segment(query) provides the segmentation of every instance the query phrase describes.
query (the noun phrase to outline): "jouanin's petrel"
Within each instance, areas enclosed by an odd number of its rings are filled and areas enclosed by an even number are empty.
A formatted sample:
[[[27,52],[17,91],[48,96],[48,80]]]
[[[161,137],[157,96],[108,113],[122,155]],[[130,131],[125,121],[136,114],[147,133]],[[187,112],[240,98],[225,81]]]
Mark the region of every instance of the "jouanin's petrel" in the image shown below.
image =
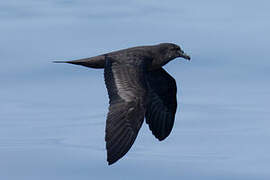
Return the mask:
[[[171,132],[174,122],[177,105],[176,93],[177,91],[176,83],[173,77],[168,74],[162,67],[170,61],[178,57],[182,57],[190,61],[190,57],[184,53],[178,45],[170,43],[161,43],[161,44],[149,46],[140,46],[112,52],[93,57],[71,61],[54,61],[57,63],[69,63],[94,68],[104,69],[105,82],[109,96],[109,111],[107,115],[105,135],[107,154],[107,160],[109,165],[114,163],[125,155],[129,151],[135,140],[145,117],[150,129],[155,137],[161,141],[165,139]]]

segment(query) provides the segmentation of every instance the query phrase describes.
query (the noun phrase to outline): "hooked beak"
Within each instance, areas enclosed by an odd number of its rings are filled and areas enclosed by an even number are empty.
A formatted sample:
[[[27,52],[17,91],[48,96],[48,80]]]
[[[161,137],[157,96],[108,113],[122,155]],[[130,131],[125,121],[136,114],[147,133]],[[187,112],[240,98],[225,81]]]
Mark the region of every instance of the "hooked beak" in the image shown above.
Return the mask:
[[[190,56],[183,52],[184,51],[179,51],[179,57],[181,57],[185,59],[190,60],[191,59]]]

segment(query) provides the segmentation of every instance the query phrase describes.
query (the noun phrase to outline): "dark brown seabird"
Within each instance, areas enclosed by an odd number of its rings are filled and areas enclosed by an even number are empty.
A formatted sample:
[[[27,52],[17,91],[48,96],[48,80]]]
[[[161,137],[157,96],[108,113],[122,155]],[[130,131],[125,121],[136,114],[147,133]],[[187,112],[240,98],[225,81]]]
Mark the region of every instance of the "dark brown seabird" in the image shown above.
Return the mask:
[[[149,46],[139,46],[112,52],[93,57],[70,61],[53,61],[56,63],[67,63],[84,66],[92,68],[97,68],[104,69],[104,74],[105,82],[109,96],[109,111],[107,115],[105,135],[107,154],[107,160],[109,165],[114,163],[124,156],[128,152],[135,140],[145,117],[150,129],[155,137],[161,141],[165,139],[171,132],[174,122],[177,105],[176,93],[177,89],[175,79],[166,72],[162,67],[175,58],[180,57],[190,60],[190,57],[184,53],[178,45],[171,43],[161,43],[161,44]]]

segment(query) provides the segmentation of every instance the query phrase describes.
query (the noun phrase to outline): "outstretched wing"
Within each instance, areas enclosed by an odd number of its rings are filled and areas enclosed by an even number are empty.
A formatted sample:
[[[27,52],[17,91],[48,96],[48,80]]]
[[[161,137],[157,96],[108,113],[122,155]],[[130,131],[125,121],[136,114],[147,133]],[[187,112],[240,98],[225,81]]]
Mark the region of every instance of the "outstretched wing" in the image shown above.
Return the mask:
[[[110,103],[109,111],[107,116],[106,125],[106,133],[105,137],[107,153],[107,160],[109,165],[115,162],[124,156],[129,150],[133,144],[137,136],[139,130],[142,124],[144,118],[146,106],[146,99],[147,91],[145,82],[144,77],[144,62],[141,60],[136,61],[135,58],[133,64],[131,60],[129,63],[120,63],[116,60],[108,57],[106,57],[106,61],[104,73],[107,90],[109,95]]]
[[[146,123],[149,124],[149,127],[155,137],[161,141],[165,139],[170,133],[173,127],[175,116],[177,105],[177,101],[176,97],[177,89],[176,83],[173,77],[172,77],[162,68],[156,70],[148,72],[146,77],[147,81],[148,89],[148,96],[149,100],[145,117],[146,117]]]

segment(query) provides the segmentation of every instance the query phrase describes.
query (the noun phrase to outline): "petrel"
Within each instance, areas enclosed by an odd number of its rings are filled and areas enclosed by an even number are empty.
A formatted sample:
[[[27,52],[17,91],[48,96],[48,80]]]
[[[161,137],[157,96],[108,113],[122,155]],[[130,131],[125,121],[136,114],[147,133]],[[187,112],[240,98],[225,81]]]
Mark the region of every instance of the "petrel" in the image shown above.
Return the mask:
[[[157,45],[145,46],[139,46],[112,52],[93,57],[69,61],[53,61],[56,63],[67,63],[84,66],[92,68],[104,69],[104,77],[109,99],[109,110],[106,121],[105,137],[107,153],[107,160],[109,165],[113,164],[125,155],[129,150],[133,144],[137,136],[145,117],[147,123],[154,136],[161,141],[168,137],[173,127],[177,105],[177,101],[176,97],[177,89],[175,79],[161,67],[179,56],[190,61],[190,57],[177,45],[172,43],[162,43]]]

